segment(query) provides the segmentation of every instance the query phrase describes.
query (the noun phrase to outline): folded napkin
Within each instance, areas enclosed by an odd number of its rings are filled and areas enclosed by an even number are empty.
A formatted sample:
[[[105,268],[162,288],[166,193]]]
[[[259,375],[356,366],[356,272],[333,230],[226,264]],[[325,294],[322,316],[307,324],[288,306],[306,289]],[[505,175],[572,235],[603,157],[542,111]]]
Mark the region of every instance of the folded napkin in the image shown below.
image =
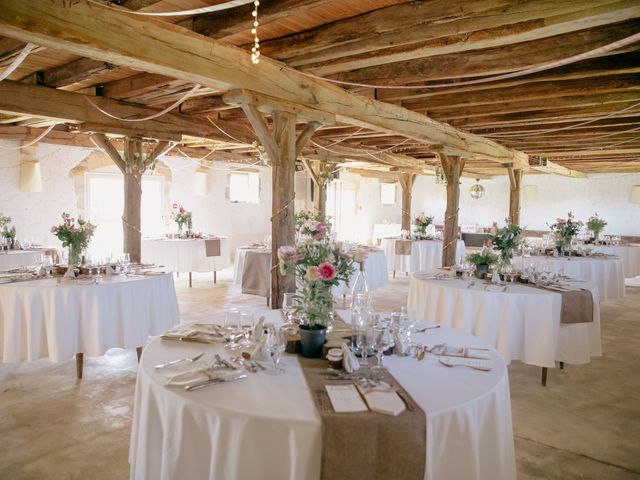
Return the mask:
[[[399,356],[407,356],[411,354],[411,347],[409,338],[405,335],[401,335],[398,333],[394,333],[394,353]]]
[[[357,387],[367,404],[370,410],[379,413],[387,415],[396,416],[403,412],[406,408],[405,404],[396,392],[385,382],[381,382],[375,386],[365,386],[358,384]]]
[[[489,350],[469,347],[463,347],[443,345],[438,345],[429,350],[432,354],[439,355],[457,357],[473,358],[490,360],[492,357]]]
[[[186,341],[200,343],[209,343],[220,342],[225,338],[220,326],[212,324],[192,324],[188,326],[183,326],[169,330],[161,336],[162,339],[169,340]]]
[[[251,343],[259,343],[264,335],[264,327],[265,317],[261,316],[254,327],[251,334],[250,339]]]
[[[359,370],[360,366],[358,359],[354,352],[345,344],[347,343],[342,343],[341,347],[343,355],[343,369],[349,373],[352,373]]]

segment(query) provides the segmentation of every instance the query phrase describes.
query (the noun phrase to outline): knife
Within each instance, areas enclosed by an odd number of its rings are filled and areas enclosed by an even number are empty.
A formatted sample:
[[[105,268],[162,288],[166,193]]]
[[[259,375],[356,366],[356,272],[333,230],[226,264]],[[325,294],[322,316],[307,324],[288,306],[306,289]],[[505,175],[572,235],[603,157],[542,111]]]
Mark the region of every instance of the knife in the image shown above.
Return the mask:
[[[245,374],[242,374],[240,375],[212,378],[197,383],[186,386],[184,390],[191,391],[196,390],[212,385],[222,383],[229,382],[245,378],[249,375]]]

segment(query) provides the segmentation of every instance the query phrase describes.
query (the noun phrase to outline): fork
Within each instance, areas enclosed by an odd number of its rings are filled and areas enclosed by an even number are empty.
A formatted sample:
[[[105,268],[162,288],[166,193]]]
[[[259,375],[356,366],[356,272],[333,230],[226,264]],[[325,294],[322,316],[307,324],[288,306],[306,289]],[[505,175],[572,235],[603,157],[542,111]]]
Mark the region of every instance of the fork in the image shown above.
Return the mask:
[[[468,289],[474,286],[475,286],[475,281],[472,281],[466,288]]]
[[[201,358],[204,354],[204,352],[202,352],[197,355],[191,358],[183,358],[171,361],[163,364],[159,364],[155,366],[156,369],[160,369],[164,368],[184,362],[192,363],[196,361]]]

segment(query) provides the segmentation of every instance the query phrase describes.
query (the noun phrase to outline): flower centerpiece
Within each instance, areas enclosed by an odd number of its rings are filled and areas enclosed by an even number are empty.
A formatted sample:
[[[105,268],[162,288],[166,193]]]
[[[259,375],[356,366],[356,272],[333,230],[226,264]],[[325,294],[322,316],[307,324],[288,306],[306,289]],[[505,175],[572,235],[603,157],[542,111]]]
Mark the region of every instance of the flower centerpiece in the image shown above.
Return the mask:
[[[328,217],[322,213],[316,213],[310,210],[303,210],[296,213],[295,218],[295,226],[296,230],[301,236],[314,239],[315,240],[322,240],[330,234],[332,225]]]
[[[426,229],[429,225],[433,223],[433,216],[428,216],[424,214],[419,215],[415,218],[414,222],[416,229],[417,234],[422,236],[426,235]]]
[[[483,247],[482,251],[476,252],[471,253],[466,256],[467,261],[475,265],[476,269],[476,277],[481,279],[485,277],[488,272],[490,266],[494,264],[498,261],[498,255],[494,253],[486,247]]]
[[[586,223],[587,229],[593,233],[593,238],[596,243],[599,241],[600,234],[603,230],[607,223],[604,219],[600,218],[597,213],[589,218]]]
[[[563,253],[570,244],[572,239],[579,231],[583,224],[581,221],[576,221],[572,212],[568,212],[568,215],[566,219],[562,218],[557,218],[555,223],[551,224],[550,227],[554,234],[556,247],[559,253]]]
[[[15,226],[8,227],[11,224],[12,218],[8,216],[6,216],[0,212],[0,233],[6,240],[9,245],[9,248],[13,248],[15,240],[16,235],[16,231]]]
[[[342,244],[328,241],[326,238],[318,241],[310,239],[293,246],[283,246],[279,248],[278,253],[280,273],[284,275],[295,273],[297,281],[298,290],[294,298],[294,306],[293,311],[303,317],[303,322],[300,328],[301,340],[303,348],[303,355],[312,357],[321,354],[326,330],[333,317],[333,298],[331,287],[337,286],[341,280],[348,284],[351,276],[355,270],[353,254],[343,249]],[[317,337],[321,337],[321,343]]]
[[[506,226],[502,228],[498,228],[496,223],[494,222],[489,240],[486,245],[500,252],[500,258],[502,262],[506,264],[510,262],[513,257],[514,250],[519,246],[522,241],[522,237],[523,229],[519,226],[514,224],[510,224],[508,218],[507,221]]]
[[[174,220],[178,226],[178,230],[181,235],[186,224],[187,231],[191,231],[192,227],[192,212],[187,211],[182,205],[174,204],[173,209],[171,215],[172,220]]]
[[[62,242],[62,246],[69,249],[68,256],[68,275],[70,276],[73,271],[73,267],[79,264],[82,250],[87,247],[94,233],[96,226],[84,220],[80,216],[77,220],[67,213],[62,213],[63,222],[59,225],[52,227],[51,232]]]

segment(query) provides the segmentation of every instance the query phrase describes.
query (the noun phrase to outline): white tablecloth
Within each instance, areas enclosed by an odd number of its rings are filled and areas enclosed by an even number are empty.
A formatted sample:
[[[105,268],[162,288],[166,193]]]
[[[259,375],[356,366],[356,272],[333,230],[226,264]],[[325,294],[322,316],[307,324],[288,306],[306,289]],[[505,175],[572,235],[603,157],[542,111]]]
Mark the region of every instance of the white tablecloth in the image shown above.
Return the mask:
[[[49,250],[58,250],[53,247],[46,247],[48,248],[24,250],[18,250],[0,251],[0,271],[10,270],[13,269],[33,266],[35,263],[36,255],[44,255]]]
[[[400,236],[401,232],[401,224],[386,224],[374,224],[372,231],[372,244],[375,246],[379,246],[383,238],[389,237],[393,237]]]
[[[137,378],[130,449],[131,479],[250,480],[313,480],[319,478],[321,451],[321,423],[296,356],[284,355],[286,373],[282,375],[250,374],[249,378],[192,392],[162,386],[164,378],[152,365],[205,351],[205,360],[213,357],[214,353],[229,354],[219,345],[210,346],[155,340],[144,350]],[[421,362],[409,357],[385,357],[384,361],[390,371],[426,413],[427,423],[426,480],[512,480],[516,479],[508,376],[505,364],[494,352],[493,371],[485,372],[464,368],[443,367],[431,353]],[[489,348],[483,341],[447,328],[416,334],[416,340],[429,344],[443,343]],[[274,322],[280,322],[280,311],[259,312]]]
[[[389,270],[403,272],[413,272],[438,268],[442,266],[442,256],[443,242],[439,240],[421,240],[412,242],[411,251],[411,255],[396,255],[395,250],[396,238],[384,238],[382,241],[382,247],[385,253]],[[457,240],[455,258],[457,259],[465,255],[465,243],[461,240]]]
[[[597,287],[591,283],[575,283],[574,286],[591,290],[594,301],[593,323],[561,324],[561,294],[555,292],[519,284],[509,284],[506,292],[500,291],[501,287],[491,287],[484,291],[485,283],[476,279],[474,286],[467,288],[472,280],[421,280],[418,273],[411,277],[408,301],[409,314],[416,319],[431,321],[477,336],[496,348],[506,361],[519,360],[525,363],[545,367],[555,367],[555,360],[573,364],[589,363],[592,356],[601,356],[600,323],[600,312]]]
[[[365,274],[369,290],[372,291],[385,285],[388,281],[388,275],[387,264],[384,251],[380,250],[372,250],[368,252],[365,262]],[[238,284],[242,284],[242,278],[245,266],[246,253],[249,251],[268,252],[264,249],[253,249],[245,247],[241,247],[236,250],[236,254],[234,268],[234,283]],[[333,294],[337,296],[350,294],[357,277],[357,270],[352,276],[348,286],[342,281],[339,286],[332,288]],[[270,278],[264,278],[265,288],[268,289]]]
[[[514,267],[520,268],[535,264],[539,270],[547,269],[551,272],[558,272],[563,271],[566,276],[595,283],[598,287],[599,297],[602,302],[623,298],[625,294],[624,267],[621,259],[615,258],[571,257],[533,256],[529,257],[514,257]]]
[[[218,237],[220,241],[220,256],[212,257],[206,257],[205,239],[170,239],[142,240],[142,262],[162,265],[175,272],[209,272],[221,270],[230,266],[229,239],[225,237]]]
[[[624,268],[624,276],[627,278],[633,278],[640,275],[640,245],[629,245],[607,246],[604,245],[600,246],[595,246],[594,251],[605,254],[618,256],[622,260]]]
[[[44,357],[56,362],[66,361],[81,352],[88,356],[99,356],[113,347],[134,348],[145,345],[150,335],[158,335],[177,323],[179,318],[174,283],[171,273],[158,276],[132,277],[111,276],[102,278],[99,284],[82,285],[62,282],[55,278],[5,284],[0,284],[0,353],[4,362],[31,361]]]

